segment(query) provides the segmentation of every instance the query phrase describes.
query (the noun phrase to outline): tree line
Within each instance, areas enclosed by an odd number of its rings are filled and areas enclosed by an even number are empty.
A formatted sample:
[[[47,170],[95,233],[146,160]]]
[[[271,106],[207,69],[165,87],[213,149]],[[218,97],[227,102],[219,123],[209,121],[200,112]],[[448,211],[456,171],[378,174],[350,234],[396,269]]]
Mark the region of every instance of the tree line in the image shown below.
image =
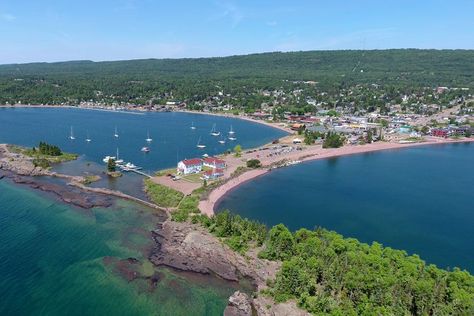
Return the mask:
[[[170,99],[185,101],[190,105],[216,95],[221,91],[238,99],[242,108],[251,108],[265,100],[263,96],[251,95],[256,89],[273,90],[282,88],[297,81],[315,81],[322,90],[330,93],[361,84],[377,84],[411,90],[417,87],[458,86],[474,87],[474,50],[428,50],[404,49],[402,50],[340,51],[317,51],[282,53],[268,53],[216,58],[180,59],[157,59],[105,62],[77,61],[73,62],[0,65],[0,103],[43,103],[58,104],[63,103],[76,104],[82,101],[105,102],[128,102],[136,104],[157,103]],[[387,88],[387,96],[393,94],[391,88]],[[369,98],[366,102],[374,102],[373,106],[377,106],[376,101]]]
[[[441,269],[432,264],[427,264],[416,255],[408,255],[405,251],[392,249],[375,242],[370,245],[351,238],[345,238],[337,233],[320,228],[314,230],[302,229],[292,233],[284,224],[277,225],[268,230],[264,225],[224,211],[210,218],[204,215],[196,215],[192,217],[193,222],[200,223],[216,236],[223,238],[225,243],[235,250],[244,253],[252,246],[261,247],[260,258],[283,261],[275,280],[268,280],[269,287],[258,295],[269,295],[279,302],[295,299],[300,307],[316,315],[474,315],[474,277],[468,272],[456,268],[451,271]]]

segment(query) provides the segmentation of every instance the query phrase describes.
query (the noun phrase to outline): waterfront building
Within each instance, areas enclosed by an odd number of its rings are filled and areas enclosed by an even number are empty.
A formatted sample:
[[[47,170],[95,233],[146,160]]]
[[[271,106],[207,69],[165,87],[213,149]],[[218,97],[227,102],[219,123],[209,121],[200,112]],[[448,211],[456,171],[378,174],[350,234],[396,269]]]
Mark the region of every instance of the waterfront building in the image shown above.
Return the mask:
[[[202,171],[203,163],[202,159],[196,158],[192,159],[188,159],[178,162],[177,169],[177,173],[187,175],[187,174],[198,173]]]
[[[208,157],[203,160],[203,166],[209,167],[212,168],[217,168],[222,169],[226,168],[226,164],[225,161],[214,157]]]
[[[206,180],[213,180],[218,178],[224,176],[224,170],[219,168],[214,168],[214,169],[206,171],[204,173],[202,178]]]
[[[432,136],[441,137],[445,137],[445,138],[449,136],[449,132],[448,129],[438,128],[434,129],[430,129],[432,130],[430,132]]]

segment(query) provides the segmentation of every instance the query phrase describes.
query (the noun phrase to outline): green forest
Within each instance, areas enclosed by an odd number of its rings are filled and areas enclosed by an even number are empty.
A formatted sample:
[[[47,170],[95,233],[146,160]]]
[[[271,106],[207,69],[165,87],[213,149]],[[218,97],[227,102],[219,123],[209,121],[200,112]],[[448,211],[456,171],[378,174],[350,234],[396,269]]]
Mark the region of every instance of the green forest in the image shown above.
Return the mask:
[[[267,281],[269,288],[256,295],[269,295],[279,302],[295,299],[300,307],[316,315],[474,315],[474,277],[466,271],[455,269],[448,271],[426,263],[416,255],[408,255],[405,251],[392,249],[375,242],[370,245],[351,238],[345,238],[337,233],[319,228],[312,231],[305,229],[292,232],[282,224],[277,225],[268,230],[264,225],[240,217],[226,211],[209,218],[203,215],[193,216],[193,222],[199,222],[233,249],[244,254],[250,247],[263,246],[259,256],[266,259],[282,261],[282,266],[275,279]]]
[[[316,81],[321,89],[331,91],[358,84],[393,85],[399,87],[434,87],[438,86],[465,87],[474,87],[474,50],[433,50],[401,49],[399,50],[374,50],[318,51],[258,54],[213,58],[155,59],[103,62],[82,61],[0,65],[0,104],[21,102],[35,104],[76,104],[82,101],[105,102],[129,102],[135,104],[158,104],[166,100],[179,100],[191,104],[223,91],[234,96],[247,93],[256,89],[279,89],[294,81]]]

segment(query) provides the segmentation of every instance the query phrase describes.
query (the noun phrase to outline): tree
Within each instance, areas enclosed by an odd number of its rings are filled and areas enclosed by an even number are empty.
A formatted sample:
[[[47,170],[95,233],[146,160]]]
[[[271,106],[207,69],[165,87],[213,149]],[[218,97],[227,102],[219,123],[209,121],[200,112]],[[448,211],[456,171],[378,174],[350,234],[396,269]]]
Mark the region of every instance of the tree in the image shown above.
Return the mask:
[[[330,132],[328,132],[325,137],[324,141],[323,142],[323,148],[338,148],[342,146],[343,146],[345,139],[344,137],[336,133]]]
[[[387,120],[383,119],[382,120],[381,118],[380,123],[383,128],[387,128],[389,124],[389,122]]]
[[[261,163],[260,160],[256,159],[252,159],[248,160],[246,164],[248,168],[253,168],[253,169],[261,167]]]
[[[282,260],[290,258],[292,256],[294,249],[293,249],[295,244],[292,233],[288,229],[287,227],[282,224],[278,224],[272,228],[269,232],[269,237],[267,241],[265,250],[261,253],[264,258],[275,260]]]
[[[115,172],[116,170],[116,164],[115,159],[109,159],[107,163],[107,171],[110,172]]]
[[[240,157],[241,155],[242,150],[241,145],[236,145],[233,150],[236,157]]]
[[[367,143],[372,143],[373,139],[373,135],[372,130],[368,130],[367,133],[366,139]]]
[[[430,130],[428,126],[424,125],[426,126],[424,126],[421,128],[421,132],[425,135],[429,133],[429,129]]]

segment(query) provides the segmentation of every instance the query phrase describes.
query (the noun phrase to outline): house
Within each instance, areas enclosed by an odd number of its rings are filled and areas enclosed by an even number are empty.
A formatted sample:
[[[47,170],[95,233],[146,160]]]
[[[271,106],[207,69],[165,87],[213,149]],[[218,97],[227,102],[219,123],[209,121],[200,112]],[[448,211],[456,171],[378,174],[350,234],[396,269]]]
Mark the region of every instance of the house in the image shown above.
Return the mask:
[[[178,162],[177,169],[177,173],[187,175],[187,174],[198,173],[202,171],[203,163],[202,159],[196,158],[192,159],[188,159]]]
[[[214,157],[208,157],[203,160],[203,166],[207,166],[206,167],[223,169],[226,168],[226,164],[225,161]]]
[[[449,136],[448,130],[446,129],[431,129],[430,133],[431,133],[432,136],[441,137],[445,137],[445,138]]]
[[[292,124],[290,128],[295,131],[304,130],[306,128],[305,124],[304,124],[294,123],[296,124]]]
[[[209,170],[203,173],[202,179],[207,180],[211,180],[216,179],[223,176],[224,174],[224,170],[219,168],[214,168],[216,169]]]

